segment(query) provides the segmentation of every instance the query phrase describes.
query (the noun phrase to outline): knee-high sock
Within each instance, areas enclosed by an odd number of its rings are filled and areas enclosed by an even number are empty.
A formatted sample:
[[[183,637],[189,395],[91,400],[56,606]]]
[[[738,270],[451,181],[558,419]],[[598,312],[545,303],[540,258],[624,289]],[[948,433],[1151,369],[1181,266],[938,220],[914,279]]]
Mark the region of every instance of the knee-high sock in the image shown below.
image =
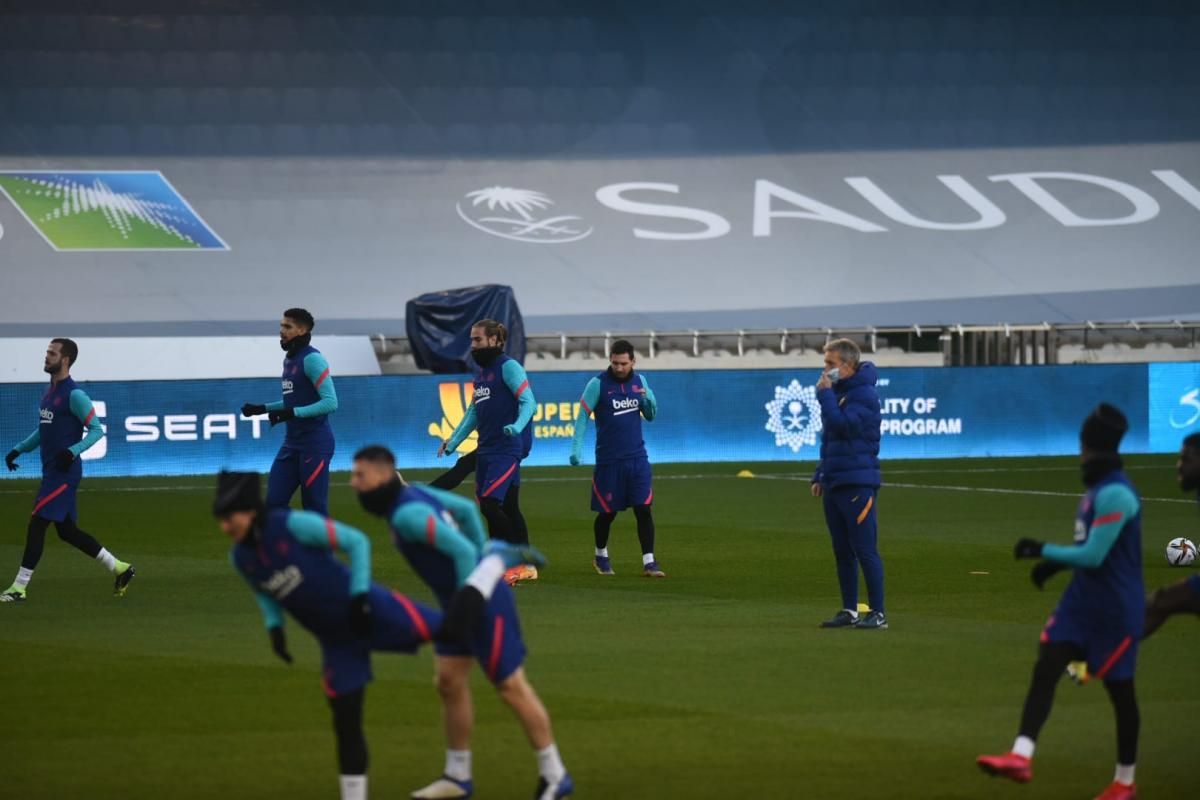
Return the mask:
[[[39,562],[44,550],[45,534],[50,524],[49,520],[35,515],[30,519],[27,529],[27,536],[21,566],[26,569],[33,570]]]
[[[509,487],[502,505],[506,514],[511,522],[513,539],[511,541],[516,544],[529,544],[529,536],[527,524],[519,505],[520,497],[520,487],[515,485]]]
[[[360,776],[366,774],[368,763],[368,754],[365,736],[363,729],[363,709],[365,694],[365,688],[354,692],[330,698],[329,703],[333,716],[333,721],[336,738],[340,774],[347,776]]]
[[[512,543],[513,539],[512,523],[499,500],[490,497],[480,499],[480,510],[488,524],[489,536],[494,539]]]
[[[611,528],[613,522],[617,515],[615,511],[608,513],[598,513],[594,521],[594,542],[597,550],[605,550],[610,536]]]
[[[635,506],[633,510],[637,521],[637,533],[643,555],[654,553],[655,537],[655,528],[650,505],[645,506]]]
[[[1066,643],[1045,643],[1040,646],[1038,659],[1035,664],[1031,683],[1024,705],[1019,731],[1020,735],[1036,741],[1041,730],[1051,711],[1056,687],[1067,665],[1082,656],[1077,647]]]

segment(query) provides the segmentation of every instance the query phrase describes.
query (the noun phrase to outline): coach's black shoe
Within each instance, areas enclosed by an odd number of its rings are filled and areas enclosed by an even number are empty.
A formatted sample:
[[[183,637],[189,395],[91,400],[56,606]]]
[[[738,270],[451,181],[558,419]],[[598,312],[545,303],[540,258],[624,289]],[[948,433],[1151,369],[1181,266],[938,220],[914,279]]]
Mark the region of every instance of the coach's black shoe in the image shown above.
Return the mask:
[[[121,597],[125,595],[127,587],[136,574],[134,567],[130,564],[125,570],[117,574],[114,581],[114,587],[113,592],[114,596]]]
[[[855,626],[859,620],[859,615],[855,612],[846,609],[842,609],[831,619],[824,621],[820,624],[820,628],[843,628]]]
[[[880,611],[871,611],[855,623],[854,627],[858,629],[879,630],[888,628],[888,623],[885,614]]]

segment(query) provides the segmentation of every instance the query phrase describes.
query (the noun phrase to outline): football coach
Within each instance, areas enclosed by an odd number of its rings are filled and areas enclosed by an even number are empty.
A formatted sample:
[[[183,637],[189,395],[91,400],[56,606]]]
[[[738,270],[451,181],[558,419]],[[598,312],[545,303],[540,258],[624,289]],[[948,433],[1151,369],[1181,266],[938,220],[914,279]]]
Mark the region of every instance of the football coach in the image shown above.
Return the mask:
[[[883,564],[877,548],[877,494],[882,480],[879,461],[881,410],[876,384],[878,371],[873,363],[862,361],[859,346],[849,339],[835,339],[824,346],[824,369],[816,388],[823,426],[820,460],[811,483],[811,495],[822,498],[827,526],[832,540],[843,607],[833,618],[820,623],[822,628],[886,629]],[[858,571],[860,564],[867,585],[870,611],[861,617],[858,612]]]

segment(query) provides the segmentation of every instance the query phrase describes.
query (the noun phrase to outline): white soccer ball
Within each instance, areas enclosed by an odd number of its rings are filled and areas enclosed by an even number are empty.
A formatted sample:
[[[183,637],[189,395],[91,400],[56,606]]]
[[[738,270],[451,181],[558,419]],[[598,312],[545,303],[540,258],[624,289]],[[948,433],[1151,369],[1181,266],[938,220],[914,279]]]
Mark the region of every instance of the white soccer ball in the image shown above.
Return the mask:
[[[1169,563],[1174,566],[1186,566],[1190,565],[1195,561],[1197,553],[1196,545],[1191,541],[1183,537],[1177,537],[1169,542],[1166,548],[1166,557]]]

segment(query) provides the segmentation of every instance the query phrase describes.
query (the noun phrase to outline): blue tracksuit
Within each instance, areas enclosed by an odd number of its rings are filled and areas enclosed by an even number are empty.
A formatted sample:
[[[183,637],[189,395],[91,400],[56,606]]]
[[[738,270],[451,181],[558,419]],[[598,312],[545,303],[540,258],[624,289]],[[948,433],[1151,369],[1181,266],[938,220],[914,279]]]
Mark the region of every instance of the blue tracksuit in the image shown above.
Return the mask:
[[[339,406],[329,365],[322,354],[310,345],[288,355],[283,361],[282,400],[267,405],[268,410],[291,409],[296,417],[286,422],[285,441],[272,465],[268,482],[266,503],[269,508],[287,507],[299,487],[304,509],[328,515],[329,468],[334,452],[334,437],[328,418]]]
[[[882,560],[877,549],[877,495],[881,480],[879,460],[881,409],[876,387],[877,371],[873,363],[863,361],[853,375],[817,392],[822,414],[823,427],[820,462],[812,481],[822,485],[824,511],[834,550],[843,608],[856,610],[858,594],[858,567],[860,563],[867,584],[869,604],[873,610],[884,611],[884,577]]]
[[[77,490],[82,478],[82,463],[79,456],[103,437],[103,429],[95,414],[92,401],[70,376],[59,382],[51,382],[39,401],[39,426],[33,433],[14,448],[23,454],[38,448],[42,465],[42,482],[36,496],[32,515],[56,522],[77,518]],[[55,463],[56,456],[66,449],[77,457],[66,471],[60,470]]]
[[[596,459],[591,490],[591,507],[594,512],[609,514],[636,506],[650,506],[653,500],[652,473],[642,434],[642,418],[652,422],[657,412],[656,398],[644,376],[634,372],[625,382],[615,379],[609,369],[589,381],[581,398],[580,408],[576,415],[572,452],[578,458],[581,454],[588,416],[594,413],[596,424]]]
[[[319,640],[323,658],[322,687],[330,697],[358,690],[371,680],[370,651],[413,652],[431,637],[441,623],[441,613],[370,581],[370,542],[363,533],[312,512],[272,509],[268,510],[253,540],[233,545],[229,558],[254,591],[268,628],[283,625],[283,609]],[[347,626],[351,596],[368,591],[372,614],[372,631],[369,637],[359,638]],[[348,552],[351,564],[349,568],[332,556],[334,547]]]
[[[519,362],[502,354],[489,366],[476,368],[472,403],[448,441],[447,452],[454,452],[473,430],[478,430],[476,478],[476,497],[504,501],[509,486],[520,484],[519,463],[532,446],[532,437],[526,440],[525,432],[536,408],[536,402],[525,371]],[[512,434],[505,432],[506,428],[514,429]]]
[[[447,608],[455,591],[462,586],[479,561],[487,539],[479,513],[473,503],[455,494],[423,486],[407,485],[401,493],[388,519],[395,545],[416,573],[433,591],[443,609]],[[501,682],[513,674],[522,664],[526,653],[512,589],[502,580],[496,587],[471,635],[469,645],[435,644],[435,652],[444,656],[474,656],[494,683]]]
[[[1042,634],[1042,642],[1069,642],[1084,650],[1090,673],[1098,679],[1127,680],[1134,676],[1138,646],[1143,630],[1145,603],[1141,547],[1141,505],[1135,489],[1123,472],[1115,471],[1089,489],[1079,504],[1075,525],[1075,544],[1067,546],[1048,544],[1042,549],[1044,558],[1074,567],[1074,574]]]

